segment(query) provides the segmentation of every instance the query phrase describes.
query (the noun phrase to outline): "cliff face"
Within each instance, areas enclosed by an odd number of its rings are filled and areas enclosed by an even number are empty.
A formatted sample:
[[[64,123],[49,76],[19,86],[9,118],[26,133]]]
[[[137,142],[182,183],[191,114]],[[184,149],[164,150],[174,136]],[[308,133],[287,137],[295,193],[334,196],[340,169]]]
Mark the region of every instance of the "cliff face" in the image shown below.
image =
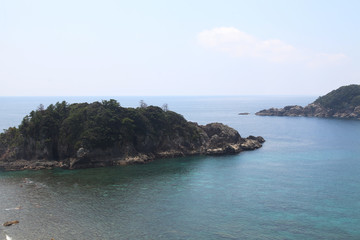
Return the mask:
[[[360,119],[360,85],[350,85],[348,86],[340,87],[340,88],[329,93],[324,96],[320,97],[312,103],[304,107],[296,105],[294,106],[287,106],[283,108],[271,108],[266,110],[262,110],[256,113],[256,115],[263,116],[299,116],[312,117],[335,118]]]
[[[144,163],[160,158],[194,155],[210,155],[233,154],[246,150],[252,150],[260,147],[265,140],[261,137],[254,137],[242,138],[236,130],[220,123],[213,123],[203,126],[187,121],[179,114],[161,109],[153,106],[135,109],[122,108],[118,103],[106,101],[102,103],[82,104],[76,104],[68,105],[64,103],[50,106],[46,110],[40,109],[26,117],[19,128],[10,128],[0,135],[0,168],[7,170],[38,169],[60,167],[70,169]]]

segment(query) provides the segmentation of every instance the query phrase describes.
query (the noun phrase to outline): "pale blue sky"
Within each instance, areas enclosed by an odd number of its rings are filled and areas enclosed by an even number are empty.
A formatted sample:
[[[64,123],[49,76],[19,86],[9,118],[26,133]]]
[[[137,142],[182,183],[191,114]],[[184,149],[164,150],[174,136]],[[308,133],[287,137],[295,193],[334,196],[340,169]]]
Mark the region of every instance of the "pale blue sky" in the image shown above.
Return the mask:
[[[360,1],[305,1],[220,0],[216,1],[159,1],[71,0],[52,1],[46,0],[0,0],[0,96],[74,96],[172,95],[321,95],[340,86],[350,84],[360,84]]]

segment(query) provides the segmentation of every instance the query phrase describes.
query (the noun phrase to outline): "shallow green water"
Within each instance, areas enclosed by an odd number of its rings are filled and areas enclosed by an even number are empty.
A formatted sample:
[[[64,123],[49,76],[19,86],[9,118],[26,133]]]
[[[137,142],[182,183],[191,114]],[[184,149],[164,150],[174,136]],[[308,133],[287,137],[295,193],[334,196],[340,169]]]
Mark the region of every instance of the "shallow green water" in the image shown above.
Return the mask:
[[[264,136],[267,141],[261,150],[223,157],[197,157],[160,160],[144,165],[66,171],[58,169],[54,170],[13,172],[0,173],[0,221],[19,220],[19,224],[7,228],[0,226],[0,238],[5,239],[5,232],[15,240],[20,239],[168,239],[360,239],[360,121],[306,118],[239,116],[238,112],[254,112],[268,106],[284,105],[290,101],[304,105],[308,99],[262,99],[239,97],[235,98],[210,98],[190,99],[174,98],[168,99],[169,107],[181,113],[190,120],[203,123],[215,121],[224,122],[237,129],[243,135],[251,134]],[[155,98],[146,101],[160,102],[164,100]],[[20,206],[20,210],[12,209]]]

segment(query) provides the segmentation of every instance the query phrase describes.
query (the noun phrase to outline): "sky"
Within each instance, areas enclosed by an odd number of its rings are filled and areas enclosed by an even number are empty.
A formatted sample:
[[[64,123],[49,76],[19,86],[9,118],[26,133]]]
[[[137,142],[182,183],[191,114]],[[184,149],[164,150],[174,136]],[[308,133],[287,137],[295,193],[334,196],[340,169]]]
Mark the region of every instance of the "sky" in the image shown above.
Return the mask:
[[[325,0],[247,0],[178,0],[127,1],[117,0],[0,0],[0,96],[141,96],[256,95],[309,95],[320,96],[343,85],[360,84],[360,1],[342,0],[337,1]]]

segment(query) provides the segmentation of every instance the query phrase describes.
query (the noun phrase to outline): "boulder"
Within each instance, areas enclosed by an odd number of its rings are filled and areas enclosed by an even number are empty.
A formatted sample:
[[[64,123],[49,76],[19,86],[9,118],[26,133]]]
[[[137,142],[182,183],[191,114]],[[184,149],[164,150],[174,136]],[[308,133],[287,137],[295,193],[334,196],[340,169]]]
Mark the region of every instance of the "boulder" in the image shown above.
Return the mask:
[[[262,146],[260,142],[257,140],[247,138],[246,140],[245,138],[245,142],[240,145],[243,150],[254,150],[261,147]]]

